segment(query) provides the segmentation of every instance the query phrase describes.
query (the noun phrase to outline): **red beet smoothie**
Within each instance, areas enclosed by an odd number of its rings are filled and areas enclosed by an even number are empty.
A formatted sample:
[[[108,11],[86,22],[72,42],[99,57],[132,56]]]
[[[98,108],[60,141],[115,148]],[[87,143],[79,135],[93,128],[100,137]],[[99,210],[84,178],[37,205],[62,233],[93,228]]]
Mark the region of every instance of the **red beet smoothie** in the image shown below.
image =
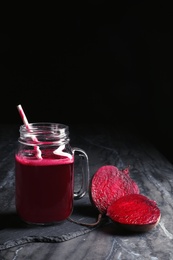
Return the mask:
[[[59,158],[54,155],[49,157],[47,156],[42,159],[31,159],[17,155],[15,156],[16,169],[16,208],[17,212],[22,220],[26,222],[33,223],[40,223],[44,224],[62,221],[69,217],[72,211],[73,205],[74,179],[74,158],[70,159],[66,157]]]

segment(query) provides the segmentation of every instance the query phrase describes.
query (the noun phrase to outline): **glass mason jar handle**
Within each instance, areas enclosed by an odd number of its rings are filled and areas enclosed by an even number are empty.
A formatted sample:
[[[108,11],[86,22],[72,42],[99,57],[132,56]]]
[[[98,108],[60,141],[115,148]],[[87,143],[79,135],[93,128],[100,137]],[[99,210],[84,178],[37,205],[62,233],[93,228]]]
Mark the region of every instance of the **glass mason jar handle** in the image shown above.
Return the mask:
[[[77,155],[80,159],[81,161],[81,166],[80,168],[82,172],[82,183],[80,189],[78,191],[74,191],[74,199],[76,200],[81,198],[87,193],[89,184],[89,164],[88,157],[85,151],[77,147],[73,147],[72,150],[74,157],[74,162]],[[74,167],[74,176],[75,174],[75,165]]]

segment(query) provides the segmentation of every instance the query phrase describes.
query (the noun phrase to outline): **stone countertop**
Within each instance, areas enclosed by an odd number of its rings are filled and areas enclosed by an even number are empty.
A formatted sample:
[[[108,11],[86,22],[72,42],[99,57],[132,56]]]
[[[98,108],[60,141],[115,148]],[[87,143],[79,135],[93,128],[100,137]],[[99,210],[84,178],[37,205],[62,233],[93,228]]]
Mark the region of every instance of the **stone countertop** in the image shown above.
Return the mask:
[[[12,233],[17,235],[19,230],[7,221],[4,228],[1,222],[0,232],[3,232],[3,241],[0,233],[0,259],[9,260],[13,259],[18,260],[28,259],[41,260],[55,260],[60,259],[81,260],[85,259],[102,260],[110,260],[119,259],[124,260],[145,259],[158,260],[163,259],[168,260],[173,259],[173,223],[172,219],[173,211],[173,165],[150,143],[142,136],[137,133],[132,128],[130,132],[120,127],[96,125],[70,125],[70,130],[71,146],[76,146],[85,150],[89,156],[90,178],[98,168],[104,165],[114,165],[122,169],[130,165],[130,176],[137,182],[141,193],[156,201],[161,211],[161,218],[159,224],[151,230],[145,233],[138,233],[128,232],[117,227],[114,223],[110,222],[88,231],[61,242],[55,240],[51,241],[45,240],[41,241],[31,240],[25,243],[6,247],[4,247],[4,241],[11,241]],[[14,154],[17,143],[19,125],[0,125],[0,217],[6,213],[8,216],[9,209],[14,209]],[[13,222],[13,217],[16,218],[15,214],[10,216],[9,220]]]

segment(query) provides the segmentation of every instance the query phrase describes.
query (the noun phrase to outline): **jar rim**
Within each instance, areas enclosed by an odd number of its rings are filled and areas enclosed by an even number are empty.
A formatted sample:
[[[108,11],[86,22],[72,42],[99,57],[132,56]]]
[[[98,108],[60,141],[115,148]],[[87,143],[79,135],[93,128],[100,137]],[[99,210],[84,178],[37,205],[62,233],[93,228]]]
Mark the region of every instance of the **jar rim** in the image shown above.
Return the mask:
[[[62,123],[50,122],[30,122],[32,123],[28,123],[28,125],[33,127],[37,127],[41,126],[39,127],[46,126],[44,127],[48,126],[46,127],[55,126],[57,127],[57,125],[60,129],[65,128],[69,128],[68,125]],[[19,127],[22,128],[22,129],[24,128],[25,130],[26,126],[27,125],[23,124]]]

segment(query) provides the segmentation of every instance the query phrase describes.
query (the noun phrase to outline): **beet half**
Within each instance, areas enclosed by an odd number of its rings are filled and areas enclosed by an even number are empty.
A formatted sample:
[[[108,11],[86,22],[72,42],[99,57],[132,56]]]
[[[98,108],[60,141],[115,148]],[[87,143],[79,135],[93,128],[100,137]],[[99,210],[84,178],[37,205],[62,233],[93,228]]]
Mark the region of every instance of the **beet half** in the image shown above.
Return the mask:
[[[100,167],[93,176],[90,182],[90,199],[92,204],[97,208],[100,213],[105,214],[107,211],[108,206],[112,204],[112,202],[126,195],[136,193],[134,194],[139,194],[139,190],[138,186],[135,181],[131,178],[129,172],[129,168],[125,168],[124,170],[119,170],[116,166],[110,165],[107,165]]]
[[[161,215],[160,209],[158,207],[155,201],[151,200],[147,197],[141,194],[131,194],[120,198],[119,199],[114,201],[107,209],[107,213],[106,214],[112,221],[117,223],[121,225],[123,227],[130,230],[135,231],[148,231],[155,227],[158,223],[160,219]]]

